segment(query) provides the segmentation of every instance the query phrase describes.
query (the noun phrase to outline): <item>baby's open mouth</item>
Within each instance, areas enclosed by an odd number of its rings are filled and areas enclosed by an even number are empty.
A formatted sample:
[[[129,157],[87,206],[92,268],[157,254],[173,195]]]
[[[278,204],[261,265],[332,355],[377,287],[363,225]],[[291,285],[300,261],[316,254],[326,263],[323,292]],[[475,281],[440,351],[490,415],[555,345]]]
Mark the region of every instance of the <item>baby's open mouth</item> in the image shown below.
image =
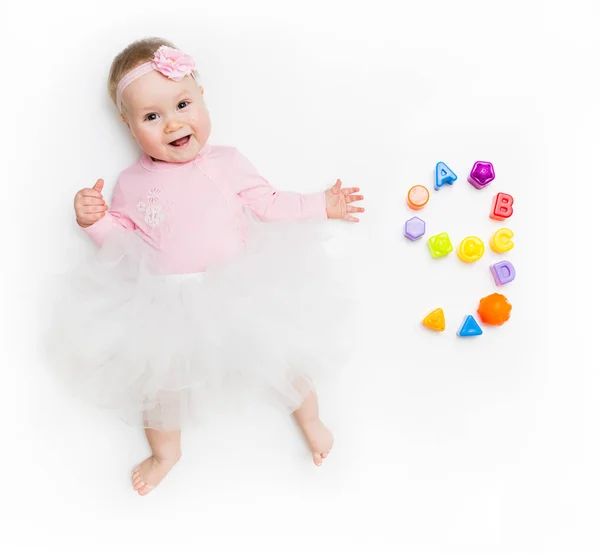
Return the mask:
[[[181,138],[173,141],[168,144],[172,146],[175,147],[180,148],[184,147],[189,143],[191,135],[187,135],[187,136]]]

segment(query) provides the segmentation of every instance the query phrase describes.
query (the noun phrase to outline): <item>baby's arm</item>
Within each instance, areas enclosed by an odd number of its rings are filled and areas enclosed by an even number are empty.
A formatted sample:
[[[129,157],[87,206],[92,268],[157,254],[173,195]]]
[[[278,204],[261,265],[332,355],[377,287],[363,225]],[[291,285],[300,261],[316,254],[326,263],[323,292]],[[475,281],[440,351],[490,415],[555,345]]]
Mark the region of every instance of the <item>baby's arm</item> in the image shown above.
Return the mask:
[[[80,190],[75,197],[74,204],[77,222],[97,245],[101,246],[110,232],[116,228],[131,230],[135,230],[136,226],[133,221],[124,214],[124,198],[118,181],[114,189],[111,208],[109,209],[102,195],[103,182],[100,178],[96,183],[93,188]]]
[[[265,178],[261,176],[249,160],[242,155],[239,151],[235,150],[233,164],[234,171],[233,182],[240,200],[252,210],[261,221],[272,222],[287,220],[305,220],[309,219],[320,220],[327,219],[325,192],[320,192],[308,194],[304,194],[288,191],[280,191],[271,186]]]

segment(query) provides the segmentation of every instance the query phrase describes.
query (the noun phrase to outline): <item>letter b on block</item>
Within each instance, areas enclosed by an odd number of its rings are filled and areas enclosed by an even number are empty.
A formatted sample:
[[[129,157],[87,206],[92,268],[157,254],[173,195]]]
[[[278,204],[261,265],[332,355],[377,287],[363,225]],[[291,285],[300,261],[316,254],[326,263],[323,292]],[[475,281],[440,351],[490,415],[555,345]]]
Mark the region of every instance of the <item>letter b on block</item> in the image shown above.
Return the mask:
[[[513,208],[512,208],[514,201],[513,197],[509,194],[503,193],[499,193],[493,198],[492,206],[489,217],[492,219],[501,221],[506,219],[512,216],[513,212]]]

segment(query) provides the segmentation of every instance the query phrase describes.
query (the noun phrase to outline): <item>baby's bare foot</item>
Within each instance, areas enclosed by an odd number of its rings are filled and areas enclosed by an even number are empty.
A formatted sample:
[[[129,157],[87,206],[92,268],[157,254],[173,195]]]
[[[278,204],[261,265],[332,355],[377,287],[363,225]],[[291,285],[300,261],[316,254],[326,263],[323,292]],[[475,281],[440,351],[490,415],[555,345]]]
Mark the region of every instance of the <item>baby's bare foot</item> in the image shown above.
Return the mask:
[[[166,459],[161,459],[151,456],[144,461],[133,470],[132,477],[132,483],[134,490],[138,492],[140,496],[146,495],[156,487],[164,478],[180,458]]]
[[[313,455],[313,460],[316,466],[321,466],[323,461],[328,455],[334,443],[333,436],[327,427],[322,423],[320,419],[315,419],[317,420],[305,422],[301,427]]]

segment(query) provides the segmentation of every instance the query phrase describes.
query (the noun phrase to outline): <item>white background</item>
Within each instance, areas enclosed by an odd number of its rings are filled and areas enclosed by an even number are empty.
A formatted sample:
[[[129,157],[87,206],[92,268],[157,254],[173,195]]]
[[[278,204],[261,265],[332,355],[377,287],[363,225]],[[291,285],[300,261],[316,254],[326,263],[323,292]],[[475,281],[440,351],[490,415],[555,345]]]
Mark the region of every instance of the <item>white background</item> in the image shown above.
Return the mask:
[[[2,367],[0,466],[0,548],[4,551],[224,551],[308,551],[511,552],[598,551],[598,385],[596,260],[598,187],[598,9],[593,2],[429,0],[395,5],[373,0],[351,8],[349,2],[237,2],[209,2],[16,3],[3,10],[2,132],[3,202]],[[336,435],[336,446],[322,469],[314,468],[294,424],[263,405],[249,405],[215,414],[198,433],[184,435],[184,458],[158,489],[142,499],[130,489],[129,470],[149,453],[142,433],[64,395],[36,350],[44,283],[93,248],[73,224],[72,198],[76,190],[105,177],[109,194],[119,171],[137,159],[138,152],[107,96],[105,83],[112,57],[134,38],[163,36],[196,58],[213,122],[212,143],[237,146],[277,188],[313,192],[341,181],[363,189],[367,211],[358,225],[332,223],[348,244],[354,244],[360,336],[353,362],[343,374],[321,384],[322,415]],[[435,192],[423,214],[429,233],[448,232],[455,246],[468,234],[487,240],[501,224],[487,218],[492,196],[501,190],[515,196],[515,215],[505,224],[515,232],[515,250],[502,257],[488,251],[475,265],[464,265],[454,255],[433,261],[423,239],[412,244],[402,237],[402,223],[411,215],[403,200],[412,184],[432,185],[434,164],[443,159],[460,177],[455,185]],[[480,298],[497,290],[487,266],[504,257],[517,268],[517,280],[501,289],[514,306],[510,322],[467,341],[454,335],[465,314],[474,313]],[[479,159],[493,161],[498,176],[493,184],[479,192],[465,182],[472,163]],[[437,335],[420,327],[420,319],[438,305],[447,311],[447,331]]]

